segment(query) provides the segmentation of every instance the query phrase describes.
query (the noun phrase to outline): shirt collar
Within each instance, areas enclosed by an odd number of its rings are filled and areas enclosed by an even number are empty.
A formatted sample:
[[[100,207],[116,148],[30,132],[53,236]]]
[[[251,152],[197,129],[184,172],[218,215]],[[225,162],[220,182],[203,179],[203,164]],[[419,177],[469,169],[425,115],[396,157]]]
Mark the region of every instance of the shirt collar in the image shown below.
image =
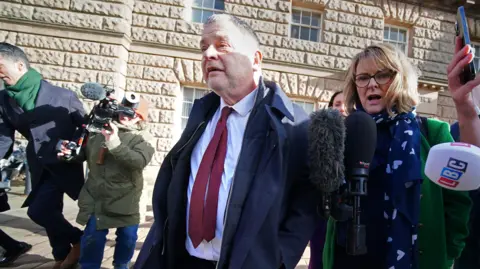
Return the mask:
[[[235,105],[231,106],[233,110],[243,117],[245,116],[253,109],[255,101],[255,98],[258,91],[255,89],[250,93],[238,102]],[[223,109],[223,107],[228,106],[221,97],[220,104],[220,109]]]

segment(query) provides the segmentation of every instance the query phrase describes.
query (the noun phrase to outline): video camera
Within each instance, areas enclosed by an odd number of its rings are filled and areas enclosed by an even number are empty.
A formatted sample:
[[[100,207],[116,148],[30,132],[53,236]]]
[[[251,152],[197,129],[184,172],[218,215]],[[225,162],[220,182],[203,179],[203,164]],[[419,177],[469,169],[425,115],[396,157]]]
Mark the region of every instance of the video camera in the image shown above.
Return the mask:
[[[88,118],[86,129],[90,132],[99,133],[107,127],[108,128],[109,123],[121,113],[131,117],[135,117],[135,108],[138,106],[140,99],[137,94],[132,93],[124,97],[120,104],[118,100],[112,97],[115,92],[115,90],[100,85],[96,83],[85,83],[80,90],[82,95],[88,99],[95,101],[100,100],[98,104],[94,106]]]
[[[82,147],[85,138],[88,132],[95,133],[100,133],[104,130],[109,130],[111,121],[115,119],[122,113],[130,117],[134,117],[136,113],[134,109],[138,107],[140,100],[140,96],[135,93],[130,93],[125,95],[120,102],[114,97],[115,90],[106,86],[103,86],[97,83],[86,83],[81,87],[80,91],[85,98],[94,101],[99,101],[99,103],[94,106],[88,116],[87,115],[86,123],[83,127],[80,137],[77,141],[68,141],[62,140],[58,143],[56,148],[57,152],[61,152],[62,146],[72,151],[70,156],[64,156],[64,159],[69,160],[78,155]]]

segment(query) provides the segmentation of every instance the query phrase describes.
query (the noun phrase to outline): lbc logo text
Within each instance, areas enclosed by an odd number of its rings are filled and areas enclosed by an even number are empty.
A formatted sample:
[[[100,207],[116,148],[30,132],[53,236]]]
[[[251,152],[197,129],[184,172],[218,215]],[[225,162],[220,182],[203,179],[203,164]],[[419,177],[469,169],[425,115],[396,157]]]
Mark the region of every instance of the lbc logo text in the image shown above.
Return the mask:
[[[439,183],[450,187],[455,187],[459,184],[459,180],[466,171],[468,164],[469,163],[453,158],[449,158],[447,165],[443,168],[441,172],[440,177],[438,180]]]

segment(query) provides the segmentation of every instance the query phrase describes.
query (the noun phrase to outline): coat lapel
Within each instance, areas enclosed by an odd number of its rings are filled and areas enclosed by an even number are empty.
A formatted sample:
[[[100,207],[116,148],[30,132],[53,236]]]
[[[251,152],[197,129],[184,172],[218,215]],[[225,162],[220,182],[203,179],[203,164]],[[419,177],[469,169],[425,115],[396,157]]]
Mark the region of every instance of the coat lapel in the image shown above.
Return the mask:
[[[247,139],[242,146],[245,151],[240,157],[239,165],[236,169],[236,185],[233,190],[231,203],[228,209],[228,217],[222,243],[222,252],[231,254],[229,265],[240,269],[253,243],[271,208],[278,197],[284,183],[286,173],[285,160],[285,152],[288,152],[288,137],[284,124],[293,120],[293,105],[275,83],[264,83],[262,79],[259,87],[268,88],[273,95],[270,101],[265,104],[259,110],[264,117],[255,119],[255,126],[264,126],[261,132],[261,143],[256,143],[250,148]],[[248,167],[243,167],[240,165],[253,160],[255,164]],[[236,200],[235,197],[249,197],[245,200]],[[226,257],[222,255],[220,265],[225,261]],[[252,126],[247,127],[246,134],[250,132],[249,128],[257,128]],[[243,189],[237,185],[244,186]]]

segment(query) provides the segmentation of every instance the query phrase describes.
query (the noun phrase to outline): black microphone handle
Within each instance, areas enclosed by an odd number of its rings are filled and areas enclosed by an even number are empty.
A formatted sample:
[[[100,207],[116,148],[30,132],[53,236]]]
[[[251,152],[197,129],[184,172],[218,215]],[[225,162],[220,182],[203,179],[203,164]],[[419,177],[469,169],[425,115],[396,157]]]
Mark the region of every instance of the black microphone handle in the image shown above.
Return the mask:
[[[367,195],[367,184],[369,173],[369,168],[356,168],[352,170],[352,176],[349,181],[349,192],[353,198],[353,218],[351,223],[349,224],[347,234],[347,246],[346,250],[348,255],[363,255],[367,253],[366,238],[366,226],[361,223],[361,197]]]

